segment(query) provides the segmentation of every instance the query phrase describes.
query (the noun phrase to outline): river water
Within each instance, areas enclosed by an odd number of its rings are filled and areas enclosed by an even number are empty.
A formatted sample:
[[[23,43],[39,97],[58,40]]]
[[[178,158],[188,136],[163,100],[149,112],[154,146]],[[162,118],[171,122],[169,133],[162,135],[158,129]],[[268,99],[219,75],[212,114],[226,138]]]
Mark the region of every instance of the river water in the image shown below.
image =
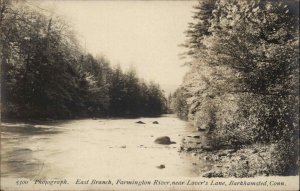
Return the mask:
[[[180,120],[172,115],[166,115],[161,117],[153,118],[125,119],[88,119],[46,122],[26,124],[27,123],[2,123],[1,132],[1,176],[5,178],[62,178],[69,177],[73,178],[98,177],[105,178],[128,177],[196,177],[209,169],[210,165],[194,156],[190,154],[182,153],[178,152],[182,140],[185,135],[195,135],[197,132],[185,122]],[[168,136],[177,144],[166,145],[162,145],[154,143],[154,139],[161,136]],[[139,124],[135,121],[142,121],[146,124]],[[160,124],[153,124],[152,121],[158,121]],[[165,168],[157,168],[161,165],[165,165]]]

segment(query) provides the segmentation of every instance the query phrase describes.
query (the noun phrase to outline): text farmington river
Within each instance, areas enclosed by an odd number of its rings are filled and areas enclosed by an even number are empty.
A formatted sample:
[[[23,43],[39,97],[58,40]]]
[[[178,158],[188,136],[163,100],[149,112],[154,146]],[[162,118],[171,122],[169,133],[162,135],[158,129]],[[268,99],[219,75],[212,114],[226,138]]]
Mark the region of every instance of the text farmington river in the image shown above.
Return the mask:
[[[111,189],[124,188],[137,188],[141,189],[158,187],[163,190],[163,189],[172,187],[173,188],[205,188],[212,187],[221,189],[225,186],[229,188],[240,187],[252,189],[255,188],[259,188],[272,187],[277,189],[286,188],[290,187],[291,183],[296,185],[297,181],[295,181],[297,177],[291,177],[289,182],[285,179],[278,177],[263,177],[259,179],[260,180],[251,178],[247,179],[240,179],[232,178],[228,179],[212,178],[196,178],[169,179],[161,178],[149,179],[138,179],[132,178],[128,179],[122,178],[92,178],[52,179],[48,179],[38,178],[32,179],[20,178],[16,179],[12,182],[6,181],[11,186],[16,186],[17,190],[21,188],[37,188],[35,189],[46,187],[61,189],[66,188],[83,188],[86,186],[92,188],[91,186],[99,188]]]

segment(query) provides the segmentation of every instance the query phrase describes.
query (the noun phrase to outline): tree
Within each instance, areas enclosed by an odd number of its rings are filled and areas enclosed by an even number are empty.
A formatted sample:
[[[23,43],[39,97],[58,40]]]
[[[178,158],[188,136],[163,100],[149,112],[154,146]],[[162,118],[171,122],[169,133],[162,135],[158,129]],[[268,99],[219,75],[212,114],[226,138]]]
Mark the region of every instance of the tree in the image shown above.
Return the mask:
[[[235,144],[241,145],[259,142],[268,144],[272,143],[278,146],[273,154],[278,157],[270,172],[274,174],[285,174],[296,173],[291,169],[297,169],[297,154],[295,147],[298,137],[297,133],[299,117],[299,62],[298,58],[299,30],[299,10],[294,10],[298,2],[294,0],[286,1],[256,0],[258,1],[217,0],[205,21],[197,19],[203,8],[198,10],[195,14],[195,23],[201,24],[206,23],[205,33],[198,32],[192,27],[197,24],[190,25],[187,46],[192,54],[191,70],[187,75],[181,89],[184,90],[188,118],[194,120],[197,126],[206,126],[209,130],[207,134],[213,147],[218,148],[225,145],[229,146]],[[281,148],[287,148],[284,152]]]
[[[81,48],[76,39],[71,27],[67,25],[64,21],[54,15],[50,17],[23,2],[0,1],[1,57],[1,90],[2,106],[1,111],[4,118],[65,118],[83,117],[122,116],[159,115],[164,111],[165,104],[163,94],[159,87],[152,84],[148,85],[140,82],[134,70],[124,73],[120,67],[112,68],[107,60],[103,57],[95,57],[90,54],[83,53]],[[155,105],[151,110],[151,103]]]
[[[295,128],[292,121],[297,121],[297,115],[293,117],[294,104],[298,104],[297,98],[298,96],[297,83],[293,80],[297,79],[299,68],[298,61],[296,60],[298,53],[298,41],[299,43],[297,22],[298,18],[290,12],[287,5],[279,1],[260,1],[256,2],[220,1],[217,9],[214,13],[211,30],[213,35],[206,39],[206,44],[209,44],[207,51],[209,54],[207,61],[214,66],[224,66],[228,67],[236,74],[235,89],[235,93],[248,93],[256,98],[251,101],[259,102],[248,105],[246,110],[256,110],[261,112],[256,116],[261,122],[257,125],[259,129],[259,134],[266,140],[280,136],[282,132],[289,128],[291,130]],[[254,109],[255,104],[258,108]],[[289,113],[288,117],[285,113]],[[249,118],[249,111],[247,116]]]
[[[204,48],[205,46],[202,41],[203,41],[204,37],[210,35],[209,26],[210,28],[210,20],[212,16],[212,12],[215,8],[216,0],[200,0],[199,2],[198,0],[198,5],[194,6],[195,11],[193,16],[194,22],[189,23],[189,26],[187,31],[186,32],[185,31],[187,40],[186,41],[182,46],[188,49],[188,51],[183,54],[189,56],[196,57],[199,50],[200,49]]]

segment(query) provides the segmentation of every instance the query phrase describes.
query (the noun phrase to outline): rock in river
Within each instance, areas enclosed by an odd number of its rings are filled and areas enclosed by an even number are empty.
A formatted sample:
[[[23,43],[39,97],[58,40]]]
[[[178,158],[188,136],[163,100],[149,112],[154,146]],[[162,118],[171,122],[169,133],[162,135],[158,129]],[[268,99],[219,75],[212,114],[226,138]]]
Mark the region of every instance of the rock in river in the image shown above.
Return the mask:
[[[159,124],[159,122],[158,121],[154,121],[153,124]]]
[[[160,137],[155,140],[155,143],[160,144],[167,144],[165,145],[172,144],[176,144],[176,142],[172,142],[170,139],[170,137],[166,136],[162,136],[164,137]]]
[[[136,123],[141,124],[145,124],[145,123],[141,121],[137,121]]]
[[[162,163],[161,165],[157,166],[157,168],[162,169],[166,168],[165,167],[164,163],[163,165]]]

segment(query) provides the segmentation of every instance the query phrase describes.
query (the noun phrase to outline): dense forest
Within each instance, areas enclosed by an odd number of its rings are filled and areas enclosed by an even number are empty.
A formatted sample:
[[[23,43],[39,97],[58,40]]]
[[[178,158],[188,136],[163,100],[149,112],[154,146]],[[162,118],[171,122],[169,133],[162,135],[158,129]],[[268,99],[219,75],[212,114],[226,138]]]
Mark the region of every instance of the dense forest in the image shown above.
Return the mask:
[[[1,76],[1,118],[19,118],[23,119],[54,118],[95,117],[106,117],[115,116],[122,117],[153,116],[162,114],[166,109],[166,102],[163,93],[158,84],[145,82],[138,78],[134,69],[125,72],[119,67],[112,67],[107,59],[103,57],[95,57],[85,52],[79,44],[71,27],[62,19],[38,7],[19,1],[0,0],[0,4]]]
[[[205,131],[211,147],[215,149],[241,147],[248,145],[269,145],[272,159],[263,161],[263,165],[268,174],[279,175],[289,175],[297,173],[299,113],[299,32],[299,1],[295,0],[283,1],[275,0],[201,0],[194,8],[193,22],[189,23],[186,33],[186,41],[183,45],[187,51],[182,55],[189,60],[185,63],[191,70],[185,75],[183,83],[172,96],[172,108],[180,118],[193,122],[194,126],[200,130]]]

